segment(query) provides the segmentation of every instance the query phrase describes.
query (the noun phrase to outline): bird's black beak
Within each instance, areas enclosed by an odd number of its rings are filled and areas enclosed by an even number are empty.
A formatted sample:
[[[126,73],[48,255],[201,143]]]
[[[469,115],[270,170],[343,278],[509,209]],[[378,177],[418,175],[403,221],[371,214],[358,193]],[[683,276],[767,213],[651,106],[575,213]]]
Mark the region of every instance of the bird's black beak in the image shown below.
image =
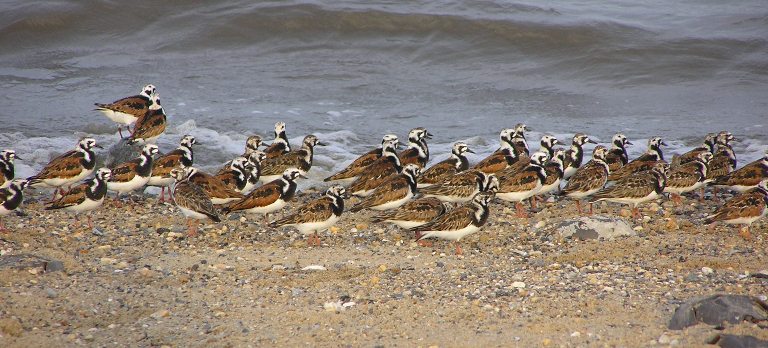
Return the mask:
[[[667,146],[669,145],[665,142],[663,140],[660,144],[660,145]]]
[[[467,149],[466,152],[469,153],[475,154],[475,152],[473,150],[469,149]]]
[[[322,142],[318,141],[316,144],[316,145],[323,146],[327,146],[327,143]]]
[[[433,135],[434,134],[432,134],[428,132],[427,132],[425,136],[426,139],[432,139]]]
[[[591,139],[588,139],[587,142],[593,144],[597,144],[597,142]]]
[[[97,144],[95,145],[93,146],[97,148],[103,149],[103,146]]]
[[[628,141],[627,142],[626,140],[625,145],[634,145],[632,142]]]
[[[17,155],[14,155],[14,159],[19,160],[24,160],[22,158]]]

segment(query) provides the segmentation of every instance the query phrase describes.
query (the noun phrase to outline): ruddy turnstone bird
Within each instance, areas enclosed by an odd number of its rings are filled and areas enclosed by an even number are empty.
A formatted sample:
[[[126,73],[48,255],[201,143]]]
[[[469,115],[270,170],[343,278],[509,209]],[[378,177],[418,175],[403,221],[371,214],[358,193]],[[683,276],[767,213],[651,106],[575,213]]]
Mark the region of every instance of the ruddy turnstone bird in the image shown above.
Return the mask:
[[[298,231],[304,235],[310,235],[307,244],[319,246],[321,243],[318,233],[327,229],[334,225],[340,218],[344,210],[344,198],[347,198],[346,189],[340,185],[333,185],[326,190],[324,197],[311,201],[304,205],[298,208],[290,215],[277,220],[270,223],[269,226],[274,228],[284,226],[292,226],[296,227]]]
[[[716,137],[716,150],[708,169],[708,182],[725,176],[736,170],[737,162],[736,155],[730,143],[735,139],[731,133],[722,130]],[[717,186],[715,186],[715,191],[717,191]]]
[[[193,145],[197,144],[196,138],[191,135],[185,135],[181,140],[178,148],[164,155],[153,161],[153,165],[150,178],[147,184],[149,186],[157,186],[161,187],[161,193],[158,202],[161,203],[165,202],[165,190],[171,186],[176,180],[170,176],[171,170],[177,167],[189,167],[193,165],[194,159]],[[169,200],[170,198],[170,189],[169,191]]]
[[[373,216],[371,221],[375,223],[386,222],[394,224],[404,229],[408,229],[420,226],[433,220],[451,209],[449,203],[440,201],[439,199],[432,197],[425,197],[414,200],[411,200],[395,210],[384,211]]]
[[[247,138],[245,146],[245,150],[243,154],[237,157],[243,157],[248,158],[253,152],[259,151],[258,149],[263,143],[262,138],[258,135],[252,135]],[[216,174],[221,174],[230,170],[230,166],[232,162],[231,160],[224,164]]]
[[[637,206],[642,203],[657,199],[663,196],[666,185],[669,166],[667,163],[658,162],[649,170],[635,173],[618,181],[613,185],[603,189],[592,195],[591,203],[603,200],[616,203],[630,204],[633,206],[632,211],[634,218],[639,218],[640,216]]]
[[[217,177],[199,170],[198,168],[190,167],[188,178],[189,181],[198,185],[207,193],[214,205],[220,205],[225,204],[243,199],[245,196],[239,192],[227,186]]]
[[[709,151],[700,151],[694,160],[685,163],[672,168],[668,176],[664,192],[670,193],[672,201],[679,205],[681,202],[681,194],[693,191],[699,188],[703,188],[706,183],[708,166],[713,156]],[[702,195],[699,200],[703,199]]]
[[[606,162],[608,165],[611,172],[615,171],[627,164],[629,160],[628,154],[626,148],[627,145],[633,145],[627,138],[623,133],[618,133],[613,136],[612,141],[612,147],[608,153],[606,158]]]
[[[546,173],[546,179],[542,187],[537,194],[539,196],[559,190],[563,175],[564,164],[563,163],[565,159],[565,150],[561,149],[554,150],[553,156],[544,166]]]
[[[198,223],[192,220],[210,219],[215,222],[221,222],[219,214],[204,189],[198,185],[189,181],[189,176],[194,173],[194,167],[179,168],[172,169],[171,175],[175,180],[172,196],[176,205],[185,217],[188,229],[186,235],[191,237],[197,235]]]
[[[704,139],[703,144],[681,155],[673,156],[671,166],[674,167],[685,164],[692,161],[697,160],[699,154],[703,152],[708,152],[714,155],[717,146],[716,141],[716,135],[713,133],[708,133]]]
[[[272,158],[268,158],[261,163],[261,170],[260,181],[264,183],[270,182],[278,179],[287,168],[295,167],[301,170],[305,173],[309,172],[312,166],[314,150],[315,146],[324,146],[327,144],[320,142],[316,135],[307,135],[303,140],[301,149],[287,153],[281,156]]]
[[[284,154],[291,152],[291,148],[286,134],[286,124],[283,122],[278,122],[275,124],[274,133],[275,139],[264,151],[268,158],[273,158],[278,157]]]
[[[739,234],[745,239],[751,239],[749,228],[753,222],[768,214],[768,179],[763,179],[755,188],[737,195],[726,202],[711,215],[704,220],[705,224],[711,224],[720,221],[727,224],[740,224],[744,225]]]
[[[462,255],[463,251],[459,243],[461,239],[480,230],[480,229],[487,221],[490,213],[489,206],[495,195],[490,192],[482,192],[475,195],[471,201],[448,212],[439,216],[434,220],[426,224],[410,229],[417,234],[417,240],[421,240],[429,238],[436,238],[454,241],[457,255]]]
[[[95,147],[101,148],[93,138],[86,137],[79,140],[76,148],[57,157],[52,160],[37,174],[29,178],[29,185],[33,187],[43,186],[55,188],[54,199],[62,186],[67,186],[78,182],[89,176],[94,170],[96,159],[93,149]]]
[[[148,110],[150,105],[152,105],[151,96],[156,93],[156,87],[151,84],[147,84],[138,95],[123,98],[109,104],[95,103],[97,107],[95,110],[101,112],[112,121],[125,126],[130,131],[129,126],[137,121],[138,118],[145,114]],[[123,138],[122,133],[122,126],[118,126],[118,130],[121,138]]]
[[[15,178],[15,171],[14,160],[21,159],[16,154],[14,150],[4,150],[0,152],[0,188],[5,188],[9,186],[11,181]]]
[[[515,163],[519,159],[513,147],[512,138],[515,129],[503,129],[500,133],[500,148],[490,155],[476,164],[473,168],[481,171],[487,174],[493,174]]]
[[[492,182],[496,180],[496,188],[498,188],[498,178],[493,174],[487,174],[479,170],[472,169],[462,172],[456,174],[439,184],[438,184],[418,190],[426,197],[435,197],[444,202],[457,203],[463,203],[472,199],[477,193],[485,191],[489,188],[493,187]]]
[[[761,158],[748,164],[743,167],[736,170],[727,175],[718,178],[712,181],[710,184],[716,187],[726,188],[738,192],[744,192],[754,188],[763,180],[768,177],[768,151],[766,151],[765,155]]]
[[[532,197],[542,188],[546,179],[546,171],[543,166],[544,163],[547,159],[547,154],[538,150],[530,156],[530,164],[522,170],[512,173],[508,173],[504,170],[498,173],[499,187],[496,197],[509,202],[515,202],[517,216],[521,218],[526,216],[521,202]]]
[[[296,181],[299,177],[306,178],[303,173],[297,168],[288,168],[284,172],[281,178],[263,185],[255,189],[239,201],[233,202],[225,206],[222,210],[225,214],[236,211],[243,211],[247,213],[257,213],[264,214],[266,223],[268,219],[268,214],[280,210],[292,199],[295,194],[297,185]]]
[[[648,142],[648,149],[644,154],[623,166],[615,172],[611,172],[609,176],[609,180],[614,181],[619,180],[632,175],[637,172],[645,171],[649,170],[655,166],[657,162],[664,162],[663,152],[660,147],[668,145],[659,137],[652,137]]]
[[[429,160],[430,153],[426,141],[427,139],[431,139],[432,135],[425,128],[419,127],[411,130],[408,135],[409,147],[398,155],[403,166],[411,163],[416,164],[421,168],[423,168]]]
[[[385,144],[382,152],[382,156],[366,168],[349,186],[347,191],[356,196],[360,196],[364,197],[369,195],[390,176],[402,172],[402,167],[399,158],[397,155],[396,150],[400,143],[396,139]]]
[[[506,168],[496,173],[498,177],[503,175],[508,177],[525,169],[531,162],[531,158],[528,154],[524,153],[517,153],[518,160],[514,164],[510,165]],[[540,142],[541,146],[540,151],[548,155],[554,152],[553,146],[559,143],[557,139],[550,135],[543,135]]]
[[[262,151],[256,151],[247,156],[248,160],[248,164],[245,166],[247,177],[247,183],[240,193],[246,194],[250,192],[258,185],[261,174],[261,163],[266,160],[266,154]]]
[[[569,180],[581,166],[583,162],[584,153],[583,146],[587,143],[597,144],[596,142],[590,139],[586,134],[580,133],[576,133],[573,137],[570,149],[566,151],[566,155],[564,165],[564,173],[563,177],[565,180]]]
[[[516,150],[516,154],[520,157],[524,156],[526,157],[530,156],[530,150],[526,139],[525,132],[531,130],[528,126],[522,123],[518,123],[513,129],[513,133],[511,137],[512,146]]]
[[[465,155],[467,153],[475,153],[463,142],[456,142],[452,147],[451,154],[449,158],[438,163],[430,167],[424,171],[419,179],[418,187],[423,188],[437,184],[458,173],[469,169],[468,160]]]
[[[422,171],[417,164],[412,163],[404,166],[402,172],[399,174],[391,176],[374,190],[371,194],[365,197],[349,210],[353,213],[364,209],[383,210],[395,209],[401,206],[412,198],[416,194],[417,180]]]
[[[153,158],[159,151],[158,146],[154,144],[145,144],[140,154],[136,159],[116,165],[112,170],[111,177],[107,182],[107,186],[108,190],[118,193],[114,199],[118,200],[121,193],[129,193],[135,190],[143,188],[149,181],[152,173],[153,163]]]
[[[248,158],[244,157],[237,157],[231,161],[228,171],[221,171],[214,176],[229,188],[238,192],[243,193],[244,189],[248,183],[249,171],[248,167],[250,166]]]
[[[562,192],[565,196],[576,200],[577,209],[580,215],[582,213],[581,208],[580,200],[585,198],[597,192],[603,188],[607,181],[609,170],[607,163],[605,161],[608,151],[604,146],[599,145],[594,148],[593,152],[592,159],[583,166],[578,169],[568,181]],[[592,215],[592,202],[590,206],[589,214]],[[566,154],[566,160],[569,155]]]
[[[544,134],[541,138],[540,143],[540,147],[539,151],[545,152],[550,159],[553,158],[555,150],[554,145],[561,144],[557,138],[551,135]]]
[[[146,113],[137,120],[132,133],[128,138],[128,144],[155,144],[158,137],[162,135],[165,131],[167,126],[167,117],[162,106],[161,106],[159,94],[153,94],[151,97],[152,103]]]
[[[0,217],[7,215],[19,207],[23,201],[23,190],[29,185],[29,181],[25,179],[13,179],[8,187],[0,189]],[[7,231],[4,225],[0,221],[0,231]]]
[[[96,171],[94,178],[93,178],[73,188],[54,201],[49,203],[45,208],[47,210],[55,210],[62,209],[76,213],[76,220],[79,213],[88,212],[96,209],[101,206],[107,194],[107,182],[111,177],[112,171],[107,168],[101,168]],[[93,229],[92,214],[86,214],[89,229]]]
[[[364,154],[356,159],[345,168],[333,175],[324,179],[327,183],[329,181],[352,182],[369,166],[382,156],[382,152],[388,143],[399,143],[398,137],[392,134],[388,134],[383,137],[380,147],[372,150]]]

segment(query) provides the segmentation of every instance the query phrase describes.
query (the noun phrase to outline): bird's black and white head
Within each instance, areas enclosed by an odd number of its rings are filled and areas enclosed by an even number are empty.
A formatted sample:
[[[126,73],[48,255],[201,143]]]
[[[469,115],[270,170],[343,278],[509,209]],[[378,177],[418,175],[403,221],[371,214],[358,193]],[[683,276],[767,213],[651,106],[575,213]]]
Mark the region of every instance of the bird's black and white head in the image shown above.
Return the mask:
[[[731,142],[736,140],[732,133],[727,131],[721,131],[717,134],[716,138],[716,142],[718,145],[725,146],[730,145]]]
[[[256,150],[248,155],[247,160],[248,158],[249,165],[255,167],[261,164],[266,158],[266,153],[262,151]]]
[[[503,148],[507,147],[508,148],[512,148],[513,146],[513,138],[515,135],[515,129],[509,128],[505,128],[507,129],[503,129],[500,133],[500,139],[501,147]]]
[[[475,152],[471,150],[466,143],[462,142],[457,142],[453,144],[452,149],[452,154],[453,154],[457,156],[462,156],[466,153],[473,153]]]
[[[152,110],[158,110],[162,108],[160,100],[160,95],[156,93],[157,94],[154,94],[150,95],[150,102],[149,109]]]
[[[258,150],[258,149],[263,143],[263,139],[258,135],[252,135],[247,138],[245,148],[246,153],[250,154],[251,153]]]
[[[184,136],[183,136],[180,142],[180,146],[188,148],[192,148],[193,145],[197,144],[196,138],[194,136],[190,135],[186,135]]]
[[[326,144],[320,141],[319,140],[315,135],[308,135],[304,138],[303,142],[303,146],[309,148],[313,148],[316,146],[325,146]]]
[[[709,152],[701,152],[696,156],[698,161],[699,161],[705,164],[709,164],[709,163],[712,159],[715,156],[711,153]]]
[[[560,143],[557,138],[551,135],[543,135],[540,141],[541,147],[548,150],[548,151],[554,147],[555,145],[560,144]]]
[[[383,141],[382,146],[383,153],[390,153],[394,154],[396,149],[397,150],[400,146],[401,144],[397,136],[392,135],[388,135],[384,137],[389,139],[385,141]]]
[[[251,167],[251,165],[248,158],[240,156],[233,159],[230,165],[230,167],[241,172],[245,172],[247,170]]]
[[[4,150],[0,152],[0,160],[4,161],[8,163],[12,163],[16,159],[22,159],[17,156],[16,151],[12,150],[8,149],[9,150]]]
[[[112,171],[108,168],[101,168],[97,170],[95,174],[95,178],[100,181],[105,182],[110,180],[112,176]]]
[[[394,142],[396,143],[399,142],[398,136],[393,134],[387,134],[383,136],[381,144],[383,148],[386,144]]]
[[[593,160],[598,160],[604,162],[605,162],[609,151],[606,147],[601,145],[597,145],[594,149],[593,151],[593,155],[592,156]]]
[[[151,84],[147,84],[146,87],[145,85],[140,93],[140,95],[141,95],[145,97],[150,98],[152,95],[158,93],[156,92],[156,88],[155,86]]]
[[[552,158],[550,158],[550,161],[557,162],[559,162],[562,166],[564,163],[566,155],[566,151],[563,149],[555,149]]]
[[[666,144],[661,137],[656,136],[649,139],[648,144],[648,148],[657,150],[661,148],[661,146],[667,146],[667,142]]]
[[[706,147],[710,149],[710,152],[714,152],[715,148],[717,144],[717,135],[714,133],[708,133],[705,137],[703,143]]]
[[[408,135],[409,142],[416,143],[418,143],[425,139],[431,139],[432,135],[423,127],[413,128],[409,133],[409,137]]]
[[[765,178],[758,183],[758,188],[762,190],[764,193],[764,194],[768,195],[768,178]]]
[[[590,139],[586,134],[582,133],[577,133],[573,136],[572,141],[573,145],[576,145],[580,147],[587,143],[597,144],[596,143],[596,142]]]
[[[29,186],[29,182],[27,179],[13,179],[10,184],[10,188],[17,191],[22,191]]]
[[[528,126],[523,123],[518,123],[514,128],[514,135],[524,138],[525,138],[525,132],[531,130]]]
[[[89,151],[93,149],[94,147],[98,147],[101,148],[101,146],[97,145],[96,141],[94,138],[86,137],[81,139],[80,139],[78,143],[78,148],[83,149],[81,150]]]
[[[280,137],[280,134],[285,134],[286,128],[286,124],[283,122],[276,122],[274,128],[274,132],[275,138],[276,138]]]
[[[407,164],[407,165],[403,167],[402,172],[403,174],[412,178],[414,182],[415,182],[417,178],[421,175],[421,169],[418,165],[414,164]]]
[[[545,164],[549,157],[550,156],[546,153],[541,151],[538,151],[531,154],[530,159],[531,163],[539,166],[543,166],[544,162]]]
[[[176,167],[171,170],[169,174],[176,182],[181,182],[186,180],[195,173],[196,173],[196,168],[192,167]]]
[[[613,136],[612,140],[612,144],[614,148],[618,148],[623,149],[628,145],[633,145],[623,133],[618,133]]]
[[[485,191],[484,192],[480,192],[475,195],[472,200],[472,204],[480,208],[487,208],[489,205],[493,200],[495,196],[495,192]]]
[[[157,145],[153,144],[146,144],[142,149],[142,154],[146,157],[152,157],[158,153],[159,149]]]
[[[306,179],[307,178],[304,171],[294,167],[292,167],[285,170],[282,175],[282,178],[289,182],[293,182],[299,178],[302,178]]]
[[[494,193],[498,192],[498,191],[500,187],[500,183],[498,177],[494,174],[484,174],[483,186],[481,187],[480,191],[486,192],[490,192]]]
[[[342,186],[340,185],[332,185],[326,190],[325,195],[330,197],[333,198],[342,198],[340,199],[348,198],[347,190]]]

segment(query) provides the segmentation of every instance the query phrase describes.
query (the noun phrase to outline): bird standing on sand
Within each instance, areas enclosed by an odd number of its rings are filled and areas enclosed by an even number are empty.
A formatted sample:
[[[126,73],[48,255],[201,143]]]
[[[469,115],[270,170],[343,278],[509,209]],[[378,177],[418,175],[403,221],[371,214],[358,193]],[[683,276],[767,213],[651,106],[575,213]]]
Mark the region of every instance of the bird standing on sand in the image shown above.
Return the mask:
[[[197,235],[198,225],[194,220],[210,219],[215,222],[220,222],[221,220],[218,213],[206,192],[198,185],[188,180],[193,167],[177,168],[172,170],[170,174],[175,180],[172,196],[176,205],[186,218],[188,227],[187,232],[187,236],[192,237]]]
[[[429,238],[436,238],[454,241],[457,255],[462,255],[463,251],[459,243],[466,236],[477,232],[487,221],[490,213],[489,206],[495,195],[490,192],[481,192],[474,196],[471,201],[448,212],[438,217],[434,220],[426,224],[410,229],[417,234],[417,240],[421,240]]]
[[[101,168],[96,171],[95,177],[75,187],[64,193],[61,197],[50,203],[44,209],[49,210],[65,209],[63,210],[74,212],[77,220],[77,216],[81,213],[95,210],[101,206],[107,194],[107,182],[111,177],[112,171],[107,168]],[[92,215],[87,213],[87,221],[89,229],[93,229]]]
[[[740,235],[745,239],[751,239],[749,228],[753,222],[768,214],[768,179],[763,179],[754,189],[747,191],[736,196],[726,202],[711,215],[706,218],[704,224],[711,224],[720,221],[727,224],[741,224],[745,226],[740,230]]]
[[[324,197],[311,201],[304,205],[298,208],[290,215],[272,222],[268,225],[274,228],[282,226],[294,226],[304,235],[310,235],[307,244],[319,246],[321,243],[318,233],[327,229],[334,225],[340,218],[344,210],[344,198],[347,198],[346,189],[339,185],[334,185],[326,190]]]
[[[29,181],[25,179],[16,179],[11,182],[7,188],[0,189],[0,217],[7,215],[18,208],[23,202],[23,190],[29,185]],[[1,221],[0,222],[0,231],[8,231]]]

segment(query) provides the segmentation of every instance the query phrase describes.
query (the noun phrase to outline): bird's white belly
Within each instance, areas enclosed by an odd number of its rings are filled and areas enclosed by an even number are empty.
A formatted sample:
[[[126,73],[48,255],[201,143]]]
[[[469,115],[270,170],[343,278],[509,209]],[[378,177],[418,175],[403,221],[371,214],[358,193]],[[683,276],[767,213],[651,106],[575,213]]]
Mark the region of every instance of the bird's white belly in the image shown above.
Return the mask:
[[[120,193],[124,193],[131,192],[140,188],[146,185],[149,180],[149,177],[142,177],[137,174],[134,178],[129,181],[125,182],[113,182],[111,181],[107,182],[108,190]]]
[[[104,108],[100,108],[99,111],[103,113],[107,117],[114,122],[122,124],[128,125],[132,124],[136,122],[138,118],[136,116],[126,113],[112,110]]]
[[[472,225],[463,228],[458,230],[446,231],[427,231],[423,232],[423,238],[436,238],[455,241],[460,241],[464,237],[480,230],[480,227]]]

